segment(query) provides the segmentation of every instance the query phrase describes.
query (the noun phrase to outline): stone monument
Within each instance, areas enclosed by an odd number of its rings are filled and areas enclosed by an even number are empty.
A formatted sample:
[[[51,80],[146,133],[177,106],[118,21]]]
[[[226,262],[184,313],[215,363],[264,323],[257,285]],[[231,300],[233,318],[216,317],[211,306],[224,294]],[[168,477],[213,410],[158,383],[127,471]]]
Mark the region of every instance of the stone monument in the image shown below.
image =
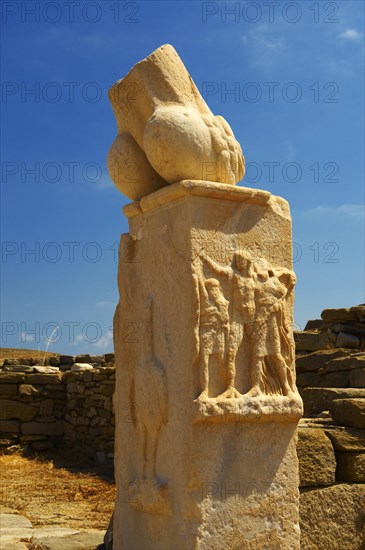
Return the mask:
[[[121,236],[118,281],[120,299],[114,318],[114,337],[116,364],[116,388],[114,399],[116,418],[115,447],[115,471],[117,490],[113,524],[114,550],[261,549],[299,549],[299,504],[296,430],[303,406],[295,384],[294,347],[292,332],[293,291],[295,283],[291,254],[291,219],[287,201],[266,191],[234,186],[245,175],[242,150],[226,120],[211,113],[173,47],[165,44],[132,68],[128,75],[113,86],[109,94],[118,125],[118,134],[107,157],[110,174],[117,187],[134,201],[123,208],[129,222],[129,233]]]

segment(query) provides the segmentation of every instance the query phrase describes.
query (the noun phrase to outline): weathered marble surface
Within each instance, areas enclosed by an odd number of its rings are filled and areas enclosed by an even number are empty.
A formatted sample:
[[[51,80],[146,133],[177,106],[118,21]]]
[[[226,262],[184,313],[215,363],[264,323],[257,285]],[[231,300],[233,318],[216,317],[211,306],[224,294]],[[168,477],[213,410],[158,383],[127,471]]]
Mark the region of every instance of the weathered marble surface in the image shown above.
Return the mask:
[[[135,65],[125,77],[114,84],[108,93],[117,122],[118,134],[111,147],[108,157],[108,166],[111,177],[118,189],[131,199],[139,199],[167,185],[184,179],[207,180],[232,184],[241,180],[244,175],[244,160],[240,145],[236,140],[227,121],[222,116],[214,116],[200,94],[192,79],[172,45],[166,44]]]
[[[114,333],[116,361],[116,388],[114,403],[116,415],[115,470],[118,492],[114,516],[114,548],[122,550],[181,548],[214,549],[299,548],[298,467],[295,449],[297,423],[302,413],[302,403],[295,386],[294,343],[291,331],[294,281],[291,253],[291,220],[287,202],[264,191],[198,181],[182,181],[164,188],[123,208],[129,220],[130,233],[121,237],[118,280],[120,301],[115,314]]]

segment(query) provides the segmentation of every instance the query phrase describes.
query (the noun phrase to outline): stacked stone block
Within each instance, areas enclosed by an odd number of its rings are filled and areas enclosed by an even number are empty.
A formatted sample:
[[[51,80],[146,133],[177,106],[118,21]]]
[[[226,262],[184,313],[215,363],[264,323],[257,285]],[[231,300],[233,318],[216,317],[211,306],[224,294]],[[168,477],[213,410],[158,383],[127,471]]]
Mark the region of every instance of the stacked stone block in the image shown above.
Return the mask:
[[[68,371],[64,376],[64,380],[67,385],[67,400],[65,412],[66,429],[65,440],[68,445],[76,444],[91,456],[95,456],[98,461],[113,460],[114,436],[114,419],[112,399],[115,383],[115,371],[113,367],[100,367],[95,369],[76,372]]]
[[[48,365],[39,365],[39,358],[15,359],[3,359],[0,368],[0,447],[7,452],[19,449],[42,451],[50,449],[57,445],[67,445],[77,448],[87,455],[100,461],[113,460],[114,432],[114,417],[112,399],[115,384],[114,353],[101,356],[92,356],[88,355],[70,356],[65,355],[49,357],[44,361]]]
[[[65,385],[62,379],[62,374],[51,367],[46,366],[14,365],[6,365],[0,374],[0,443],[2,447],[10,447],[14,445],[28,446],[35,450],[44,450],[52,448],[56,443],[60,441],[64,432],[64,414],[66,398]],[[6,371],[6,366],[12,367]]]
[[[322,312],[321,320],[309,321],[304,332],[295,333],[297,382],[304,404],[304,416],[299,426],[297,448],[300,468],[302,548],[345,548],[358,549],[363,548],[363,505],[365,498],[365,356],[364,348],[365,328],[365,305],[344,309],[327,309]]]

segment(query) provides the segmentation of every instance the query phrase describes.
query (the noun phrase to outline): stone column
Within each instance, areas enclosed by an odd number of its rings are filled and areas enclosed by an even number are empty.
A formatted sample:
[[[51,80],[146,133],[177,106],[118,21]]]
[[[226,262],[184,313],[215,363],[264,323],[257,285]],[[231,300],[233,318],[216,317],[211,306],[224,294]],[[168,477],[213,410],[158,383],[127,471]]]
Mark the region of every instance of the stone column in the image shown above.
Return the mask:
[[[121,236],[118,280],[120,299],[114,318],[114,337],[116,360],[116,388],[114,403],[116,415],[115,470],[117,490],[113,529],[115,550],[260,549],[299,549],[299,513],[298,468],[296,453],[296,428],[302,413],[302,402],[295,386],[294,345],[292,335],[292,318],[294,277],[291,254],[291,220],[287,201],[264,191],[201,181],[185,180],[165,187],[125,207],[124,212],[129,220],[129,233]]]

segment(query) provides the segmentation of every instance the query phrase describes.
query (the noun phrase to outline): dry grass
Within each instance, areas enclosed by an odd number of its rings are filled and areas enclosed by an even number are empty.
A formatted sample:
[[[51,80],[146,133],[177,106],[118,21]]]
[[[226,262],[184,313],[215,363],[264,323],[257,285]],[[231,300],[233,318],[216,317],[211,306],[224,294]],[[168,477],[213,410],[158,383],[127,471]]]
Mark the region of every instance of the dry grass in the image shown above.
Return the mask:
[[[115,486],[111,478],[111,472],[93,471],[91,465],[81,461],[76,464],[64,455],[54,456],[53,460],[37,458],[25,458],[19,455],[2,455],[0,459],[0,467],[1,489],[0,510],[5,512],[16,511],[26,516],[35,527],[56,526],[78,529],[106,529],[112,513],[115,496]]]
[[[40,350],[36,350],[16,348],[0,348],[0,359],[19,359],[45,357],[57,356],[60,354],[47,351]]]

